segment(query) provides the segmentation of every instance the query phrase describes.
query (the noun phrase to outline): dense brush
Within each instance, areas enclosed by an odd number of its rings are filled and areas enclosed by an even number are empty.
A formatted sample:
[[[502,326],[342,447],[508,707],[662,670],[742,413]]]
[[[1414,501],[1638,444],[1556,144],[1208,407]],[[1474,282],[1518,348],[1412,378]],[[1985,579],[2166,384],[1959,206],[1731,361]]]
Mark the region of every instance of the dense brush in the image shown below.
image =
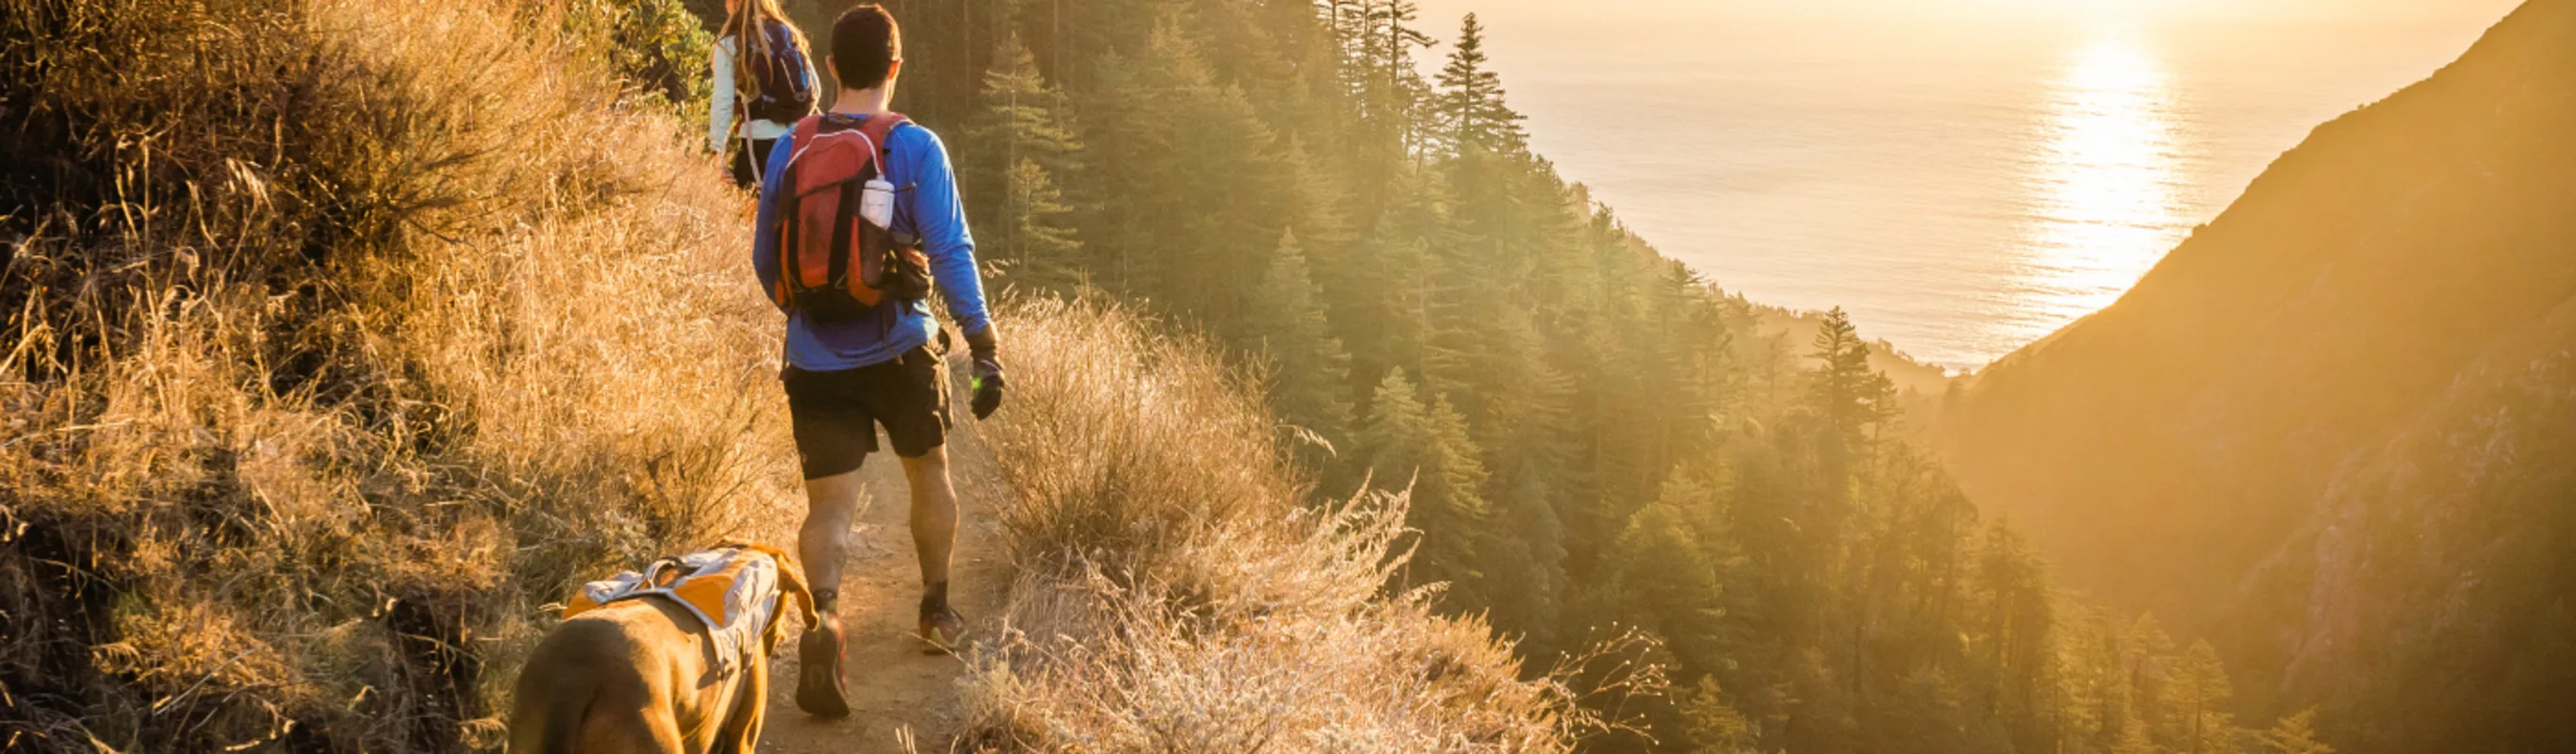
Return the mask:
[[[769,314],[738,271],[743,205],[660,107],[638,107],[558,11],[476,0],[131,1],[6,0],[0,194],[10,255],[0,288],[8,324],[0,351],[0,665],[0,749],[206,750],[284,741],[306,749],[447,750],[490,742],[517,659],[567,584],[611,565],[713,538],[780,497],[792,462],[770,384]]]
[[[1384,596],[1393,571],[1404,563],[1404,496],[1378,494],[1325,510],[1307,506],[1305,486],[1290,472],[1267,411],[1206,344],[1171,336],[1124,309],[1040,302],[1009,311],[1015,399],[985,434],[1018,498],[997,505],[1010,554],[1022,573],[1005,620],[1011,629],[996,650],[981,656],[967,690],[970,744],[997,751],[1560,751],[1604,721],[1580,708],[1560,678],[1523,679],[1519,659],[1481,621],[1438,617],[1423,592]],[[1618,680],[1639,688],[1654,684],[1651,669]]]

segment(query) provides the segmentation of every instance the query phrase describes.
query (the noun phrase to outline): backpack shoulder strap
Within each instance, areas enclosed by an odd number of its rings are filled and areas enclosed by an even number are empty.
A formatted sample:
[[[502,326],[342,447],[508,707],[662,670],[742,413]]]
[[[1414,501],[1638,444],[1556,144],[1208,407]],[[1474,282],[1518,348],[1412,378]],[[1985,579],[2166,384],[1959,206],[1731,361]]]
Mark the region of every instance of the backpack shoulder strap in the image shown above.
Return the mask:
[[[789,137],[790,156],[777,186],[762,186],[762,192],[784,192],[775,220],[779,228],[779,278],[774,294],[778,303],[787,304],[792,301],[791,293],[795,288],[796,270],[800,269],[800,248],[803,241],[802,214],[794,204],[799,199],[794,193],[798,182],[798,158],[815,143],[822,119],[820,113],[800,119],[793,128]]]
[[[798,120],[791,131],[791,146],[790,169],[794,164],[794,158],[813,146],[820,129],[823,116],[819,114],[812,114]]]
[[[879,163],[878,168],[881,173],[886,170],[883,158],[891,153],[891,146],[888,140],[893,130],[909,122],[908,117],[898,112],[884,111],[868,118],[861,127],[862,132],[878,152],[875,156]]]
[[[792,130],[799,148],[810,145],[818,133],[823,121],[823,114],[817,113],[799,119]]]

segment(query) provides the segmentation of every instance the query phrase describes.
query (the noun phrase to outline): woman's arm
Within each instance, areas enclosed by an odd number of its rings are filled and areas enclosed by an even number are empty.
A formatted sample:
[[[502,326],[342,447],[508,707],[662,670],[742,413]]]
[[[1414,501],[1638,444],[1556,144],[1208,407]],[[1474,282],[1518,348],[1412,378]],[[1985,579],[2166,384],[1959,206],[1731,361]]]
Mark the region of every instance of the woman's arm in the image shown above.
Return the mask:
[[[711,90],[708,140],[711,150],[720,155],[726,152],[728,139],[733,129],[732,117],[736,99],[734,64],[731,39],[719,41],[711,50]]]

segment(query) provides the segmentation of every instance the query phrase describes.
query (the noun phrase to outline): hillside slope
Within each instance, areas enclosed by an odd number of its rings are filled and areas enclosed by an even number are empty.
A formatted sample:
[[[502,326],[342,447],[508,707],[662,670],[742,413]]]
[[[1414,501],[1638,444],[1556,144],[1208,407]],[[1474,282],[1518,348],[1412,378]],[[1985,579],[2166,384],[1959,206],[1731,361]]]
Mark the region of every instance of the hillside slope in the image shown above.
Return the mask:
[[[498,746],[519,666],[575,583],[734,536],[785,543],[802,509],[777,373],[778,318],[743,270],[749,197],[728,187],[649,75],[676,60],[645,20],[678,17],[658,0],[206,0],[0,0],[0,745],[0,751],[466,751]],[[978,750],[1201,751],[1214,735],[1264,735],[1339,750],[1564,751],[1587,717],[1558,683],[1520,678],[1510,644],[1479,622],[1435,617],[1419,595],[1384,596],[1401,501],[1332,516],[1309,513],[1256,398],[1207,351],[1151,336],[1147,324],[1089,311],[1003,307],[1002,319],[1046,318],[1014,332],[1014,401],[997,420],[960,434],[968,523],[960,567],[994,650],[966,662],[921,656],[903,632],[914,603],[909,548],[862,551],[847,599],[862,716],[819,724],[782,705],[769,749],[898,751],[900,726],[927,739],[964,730]],[[998,466],[974,438],[987,426],[1024,447]],[[1201,672],[1208,657],[1291,671],[1266,677]],[[874,544],[899,539],[900,503],[873,510]]]
[[[740,203],[661,108],[632,98],[598,54],[615,40],[571,33],[593,3],[538,9],[506,2],[9,0],[0,18],[0,237],[8,244],[0,298],[0,749],[186,751],[282,746],[309,751],[448,751],[496,742],[514,670],[570,583],[722,535],[792,489],[793,459],[772,382],[771,310],[739,278]]]
[[[2384,445],[2364,452],[2333,480],[2313,518],[2253,578],[2227,614],[2249,643],[2269,653],[2288,653],[2286,688],[2299,696],[2325,700],[2358,751],[2560,751],[2576,745],[2576,721],[2562,713],[2576,703],[2576,508],[2576,375],[2576,303],[2552,312],[2545,321],[2498,343],[2413,423]],[[2301,612],[2283,616],[2280,605],[2297,606]]]
[[[1976,499],[2027,524],[2078,585],[2225,637],[2225,648],[2263,679],[2294,668],[2287,699],[2335,689],[2346,736],[2371,750],[2512,738],[2543,724],[2498,708],[2472,714],[2481,731],[2433,727],[2470,723],[2425,711],[2389,718],[2402,663],[2377,656],[2403,637],[2419,651],[2521,654],[2528,662],[2565,643],[2516,628],[2566,604],[2564,558],[2542,555],[2565,531],[2545,526],[2575,491],[2557,467],[2576,452],[2565,439],[2558,398],[2567,388],[2565,310],[2576,298],[2576,129],[2576,2],[2533,0],[2500,24],[2457,62],[2421,83],[2324,126],[2273,165],[2228,212],[2190,237],[2116,304],[1998,362],[1947,409],[1936,437],[1951,467]],[[2491,689],[2501,669],[2459,665],[2443,673]]]
[[[1586,710],[1576,692],[1610,697],[1660,692],[1661,669],[1622,665],[1606,674],[1584,665],[1633,648],[1616,640],[1548,666],[1526,666],[1482,619],[1439,616],[1430,591],[1386,589],[1416,547],[1405,529],[1407,496],[1375,493],[1342,505],[1313,506],[1258,392],[1207,343],[1163,334],[1168,326],[1120,308],[1044,301],[1005,307],[1015,371],[1011,406],[977,428],[1014,495],[992,501],[1003,556],[1016,573],[998,635],[983,640],[961,689],[966,711],[960,746],[975,751],[1166,752],[1336,751],[1564,752],[1585,737],[1628,722]]]

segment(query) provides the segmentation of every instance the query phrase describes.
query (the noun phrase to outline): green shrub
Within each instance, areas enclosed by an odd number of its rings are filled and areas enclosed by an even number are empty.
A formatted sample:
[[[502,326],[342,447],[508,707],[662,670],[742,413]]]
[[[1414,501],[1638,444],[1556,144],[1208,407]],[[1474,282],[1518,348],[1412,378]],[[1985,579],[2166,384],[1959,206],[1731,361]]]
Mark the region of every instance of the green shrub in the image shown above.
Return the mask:
[[[647,102],[676,109],[684,117],[703,113],[711,93],[708,77],[714,38],[702,21],[679,0],[575,0],[565,16],[565,30],[584,41],[579,46],[598,55],[609,70],[631,84],[635,96]]]

